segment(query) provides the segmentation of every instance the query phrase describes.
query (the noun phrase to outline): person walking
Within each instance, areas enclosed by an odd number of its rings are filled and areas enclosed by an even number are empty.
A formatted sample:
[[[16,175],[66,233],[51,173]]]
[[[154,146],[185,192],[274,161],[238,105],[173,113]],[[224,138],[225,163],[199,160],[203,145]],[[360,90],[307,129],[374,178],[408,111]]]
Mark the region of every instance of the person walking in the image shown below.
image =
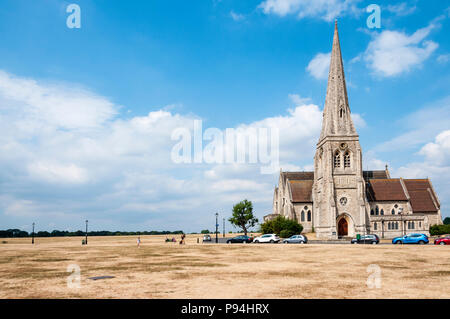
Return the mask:
[[[140,237],[138,237],[137,242],[137,247],[140,248],[140,244],[141,242]]]

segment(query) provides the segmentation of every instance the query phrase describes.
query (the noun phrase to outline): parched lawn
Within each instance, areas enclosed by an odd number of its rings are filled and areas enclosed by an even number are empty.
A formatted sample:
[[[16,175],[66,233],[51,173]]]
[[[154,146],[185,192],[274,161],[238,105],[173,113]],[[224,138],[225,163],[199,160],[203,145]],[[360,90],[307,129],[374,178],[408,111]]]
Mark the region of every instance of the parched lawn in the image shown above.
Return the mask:
[[[136,237],[90,237],[88,246],[81,246],[81,238],[37,238],[35,247],[31,245],[29,239],[0,239],[0,298],[313,298],[450,298],[450,246],[352,245],[229,245],[197,244],[198,235],[189,235],[185,246],[174,243],[164,243],[165,236],[141,236],[142,244],[140,248],[136,248]],[[67,271],[69,265],[77,265],[80,270],[80,288],[68,286],[67,282],[73,282],[74,275]],[[114,276],[114,278],[94,281],[87,278],[96,276]],[[378,276],[380,288],[373,287]]]

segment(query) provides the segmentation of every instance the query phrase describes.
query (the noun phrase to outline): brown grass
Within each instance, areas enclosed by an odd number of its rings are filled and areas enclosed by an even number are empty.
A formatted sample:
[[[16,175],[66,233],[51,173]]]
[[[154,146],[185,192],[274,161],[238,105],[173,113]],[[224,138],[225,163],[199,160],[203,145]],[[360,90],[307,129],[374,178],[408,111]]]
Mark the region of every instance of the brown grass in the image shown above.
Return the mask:
[[[181,246],[177,243],[164,243],[165,236],[141,236],[142,245],[137,249],[135,237],[91,237],[88,246],[81,246],[81,238],[36,238],[36,245],[32,246],[29,239],[6,239],[7,243],[0,245],[0,298],[450,298],[450,246],[348,245],[229,245],[197,244],[197,239],[202,237],[189,234],[186,245]],[[67,278],[70,274],[66,271],[69,264],[77,264],[81,269],[81,288],[67,288]],[[381,269],[381,288],[368,288],[366,282],[369,276],[367,266],[376,263]],[[116,278],[93,281],[87,278],[96,276],[113,276]]]

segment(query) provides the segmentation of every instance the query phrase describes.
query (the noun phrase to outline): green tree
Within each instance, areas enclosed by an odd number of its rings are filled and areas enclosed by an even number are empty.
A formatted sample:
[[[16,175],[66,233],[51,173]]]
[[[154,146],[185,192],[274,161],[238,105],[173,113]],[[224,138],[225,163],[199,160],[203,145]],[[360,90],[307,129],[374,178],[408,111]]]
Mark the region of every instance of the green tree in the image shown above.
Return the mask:
[[[445,225],[450,225],[450,217],[446,217],[443,222]]]
[[[206,229],[204,230],[203,231],[202,229],[201,234],[210,234],[210,231]]]
[[[242,229],[245,235],[247,235],[248,229],[255,226],[258,222],[258,220],[253,214],[253,207],[252,202],[246,199],[234,205],[232,211],[232,216],[228,220],[231,224]]]
[[[276,234],[284,238],[289,237],[296,234],[300,234],[303,230],[303,226],[296,221],[288,219],[280,215],[274,219],[261,224],[260,226],[260,230],[263,234],[272,233]]]

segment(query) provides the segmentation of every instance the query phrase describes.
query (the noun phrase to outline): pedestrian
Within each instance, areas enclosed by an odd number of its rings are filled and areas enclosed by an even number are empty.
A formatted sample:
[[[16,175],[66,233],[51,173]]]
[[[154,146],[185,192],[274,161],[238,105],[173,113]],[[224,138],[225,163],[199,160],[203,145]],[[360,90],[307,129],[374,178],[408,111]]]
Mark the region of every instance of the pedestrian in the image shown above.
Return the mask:
[[[137,242],[137,247],[140,248],[140,244],[141,242],[140,237],[138,237]]]

